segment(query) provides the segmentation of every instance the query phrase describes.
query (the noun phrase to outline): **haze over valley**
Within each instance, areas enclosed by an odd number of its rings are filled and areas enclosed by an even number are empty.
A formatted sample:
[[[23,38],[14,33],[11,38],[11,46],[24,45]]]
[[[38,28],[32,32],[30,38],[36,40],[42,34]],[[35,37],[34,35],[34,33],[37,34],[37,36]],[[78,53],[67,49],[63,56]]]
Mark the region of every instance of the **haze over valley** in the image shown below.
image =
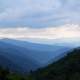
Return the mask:
[[[0,0],[0,80],[74,80],[80,80],[80,59],[79,61],[80,53],[80,8],[80,0],[35,0]]]

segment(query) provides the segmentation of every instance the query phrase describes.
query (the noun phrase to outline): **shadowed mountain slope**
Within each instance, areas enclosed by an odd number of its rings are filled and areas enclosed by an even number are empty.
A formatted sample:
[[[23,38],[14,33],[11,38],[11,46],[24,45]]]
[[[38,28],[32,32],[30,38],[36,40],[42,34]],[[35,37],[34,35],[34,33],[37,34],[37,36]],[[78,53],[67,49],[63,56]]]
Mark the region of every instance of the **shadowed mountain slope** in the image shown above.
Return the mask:
[[[1,58],[1,63],[0,65],[4,65],[5,64],[5,66],[11,68],[12,70],[18,70],[16,69],[23,71],[21,72],[27,71],[25,72],[32,70],[36,70],[36,69],[47,65],[51,63],[53,63],[51,62],[59,59],[65,55],[67,54],[65,53],[71,49],[72,48],[63,46],[49,45],[40,44],[25,42],[27,41],[22,41],[10,39],[1,39],[0,42],[0,57],[4,57],[3,59]],[[8,60],[8,61],[6,60],[6,62],[4,62],[5,59],[9,59]],[[10,64],[11,64],[11,66],[7,65]],[[12,68],[13,66],[13,69]]]
[[[80,80],[80,48],[76,48],[78,49],[74,49],[73,51],[68,52],[67,56],[66,56],[52,64],[44,68],[40,69],[36,71],[31,74],[32,78],[31,80]]]

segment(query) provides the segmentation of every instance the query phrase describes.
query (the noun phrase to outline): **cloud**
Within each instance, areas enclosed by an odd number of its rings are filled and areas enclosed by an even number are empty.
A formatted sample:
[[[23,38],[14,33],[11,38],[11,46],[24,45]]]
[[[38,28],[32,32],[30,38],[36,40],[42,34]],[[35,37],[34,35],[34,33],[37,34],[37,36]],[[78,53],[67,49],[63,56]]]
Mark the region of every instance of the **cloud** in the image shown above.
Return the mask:
[[[79,24],[80,18],[80,2],[79,0],[75,1],[77,0],[42,0],[44,1],[40,0],[6,0],[8,1],[4,0],[1,0],[0,2],[1,2],[0,4],[3,4],[1,5],[0,6],[1,7],[0,16],[0,23],[4,23],[6,27],[7,25],[5,24],[7,22],[9,25],[11,21],[12,22],[14,23],[16,21],[15,25],[16,24],[18,23],[19,25],[20,23],[24,25],[25,24],[27,25],[29,22],[31,25],[32,26],[36,26],[36,24],[38,28],[38,25],[42,25],[45,26],[47,24],[48,27],[48,24],[54,24],[52,25],[56,24],[56,25],[60,23],[66,24],[68,23],[72,24],[72,23],[74,24],[75,23]],[[13,23],[12,25],[14,25]]]
[[[26,27],[22,28],[23,27],[9,28],[1,28],[0,31],[0,38],[5,38],[20,39],[27,39],[25,40],[30,39],[44,39],[42,40],[47,39],[45,40],[52,39],[50,40],[54,39],[52,40],[57,39],[67,39],[65,38],[70,39],[68,38],[72,39],[70,38],[75,39],[75,38],[78,39],[80,38],[80,34],[79,36],[80,32],[80,26],[78,25],[72,25],[74,24],[70,25],[68,24],[66,25],[65,25],[57,27],[52,27],[44,28],[36,29],[27,27],[26,29]]]
[[[23,16],[27,16],[32,13],[32,14],[35,13],[44,12],[48,11],[52,9],[52,5],[54,9],[55,8],[58,6],[60,5],[55,1],[56,0],[51,1],[53,0],[50,1],[50,0],[45,1],[47,0],[43,1],[41,1],[37,0],[39,1],[33,0],[34,1],[30,0],[18,0],[20,1],[12,0],[11,1],[9,0],[6,2],[6,1],[2,4],[5,4],[5,9],[0,15],[0,20],[4,20],[2,19],[6,20],[4,19],[10,19],[11,20],[15,18],[15,19],[20,18]],[[57,4],[54,3],[56,2]],[[57,5],[57,6],[56,7],[56,5]]]

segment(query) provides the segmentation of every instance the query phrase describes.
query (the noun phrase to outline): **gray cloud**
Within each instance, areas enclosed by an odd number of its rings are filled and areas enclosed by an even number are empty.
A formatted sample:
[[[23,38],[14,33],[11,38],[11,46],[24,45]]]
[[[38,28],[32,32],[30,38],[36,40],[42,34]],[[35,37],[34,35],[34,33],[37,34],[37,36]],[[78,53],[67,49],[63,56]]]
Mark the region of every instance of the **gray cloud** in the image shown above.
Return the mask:
[[[2,25],[5,23],[6,23],[10,24],[10,22],[17,24],[22,24],[23,27],[24,23],[26,25],[28,24],[32,26],[37,26],[37,28],[39,24],[40,25],[48,26],[48,24],[51,25],[49,24],[53,25],[57,24],[57,25],[61,23],[64,24],[70,23],[73,24],[71,23],[76,24],[74,23],[79,24],[80,18],[80,2],[79,0],[75,1],[77,0],[42,0],[44,1],[38,0],[6,0],[8,1],[4,0],[2,0],[0,1],[2,5],[0,5],[1,9],[0,14],[0,23],[4,23]],[[13,26],[15,24],[12,24]],[[8,25],[3,25],[6,26]],[[15,22],[16,20],[16,23]]]

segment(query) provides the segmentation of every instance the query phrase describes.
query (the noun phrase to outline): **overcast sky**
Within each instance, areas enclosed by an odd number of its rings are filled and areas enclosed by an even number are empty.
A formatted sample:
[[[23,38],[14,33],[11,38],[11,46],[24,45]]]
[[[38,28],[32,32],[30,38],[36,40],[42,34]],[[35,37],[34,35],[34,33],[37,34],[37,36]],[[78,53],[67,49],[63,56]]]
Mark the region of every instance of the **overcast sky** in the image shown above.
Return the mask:
[[[29,39],[29,38],[33,40],[33,39],[37,40],[36,39],[40,40],[41,39],[45,40],[51,39],[49,40],[56,39],[63,39],[61,40],[68,38],[74,40],[72,39],[80,40],[80,0],[0,0],[0,38],[5,38],[22,39]]]
[[[0,0],[0,26],[3,27],[12,27],[21,26],[21,27],[25,26],[36,28],[40,28],[52,26],[59,25],[57,26],[64,24],[79,24],[80,22],[79,23],[80,19],[80,0]]]

